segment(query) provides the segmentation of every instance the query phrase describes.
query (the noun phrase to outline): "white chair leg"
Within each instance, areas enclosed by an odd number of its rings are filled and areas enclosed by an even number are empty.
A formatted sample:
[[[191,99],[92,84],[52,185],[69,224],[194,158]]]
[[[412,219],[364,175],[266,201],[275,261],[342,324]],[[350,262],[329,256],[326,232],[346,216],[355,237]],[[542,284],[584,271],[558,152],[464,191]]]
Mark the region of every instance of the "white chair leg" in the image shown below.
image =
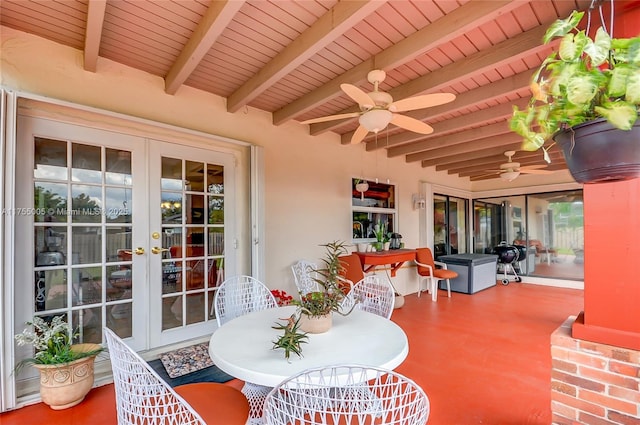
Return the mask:
[[[430,288],[431,283],[430,278],[426,278],[426,279],[419,279],[418,288],[418,297],[420,297],[422,292],[425,291],[426,291],[429,293],[431,293],[431,286]],[[423,288],[423,281],[424,281],[426,280],[426,284],[425,289],[421,289]]]
[[[451,279],[447,279],[446,281],[447,285],[448,297],[451,298],[450,280]]]
[[[431,277],[432,300],[433,301],[437,301],[437,296],[438,288],[437,290],[438,280]]]

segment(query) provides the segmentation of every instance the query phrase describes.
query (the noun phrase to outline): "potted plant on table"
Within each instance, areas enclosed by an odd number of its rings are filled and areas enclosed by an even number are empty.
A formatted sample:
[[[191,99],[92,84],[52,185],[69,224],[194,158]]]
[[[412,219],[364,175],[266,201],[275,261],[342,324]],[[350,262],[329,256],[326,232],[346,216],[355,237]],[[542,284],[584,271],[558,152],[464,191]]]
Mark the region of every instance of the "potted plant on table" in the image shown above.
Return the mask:
[[[55,410],[65,409],[76,405],[81,402],[92,387],[94,382],[94,358],[105,349],[99,344],[88,343],[80,344],[73,344],[74,335],[69,326],[61,316],[56,316],[49,321],[37,316],[31,322],[27,322],[28,327],[22,333],[15,336],[18,345],[33,345],[35,352],[34,357],[22,360],[15,367],[16,372],[20,371],[25,365],[31,365],[40,371],[40,393],[43,402]]]
[[[387,223],[383,223],[380,219],[376,225],[375,224],[373,230],[377,240],[376,247],[376,251],[381,251],[385,250],[385,251],[389,249],[390,241],[390,235],[387,230]]]
[[[342,275],[344,268],[339,257],[348,254],[347,245],[339,240],[322,245],[326,250],[326,257],[322,259],[323,267],[316,270],[317,276],[314,280],[318,283],[319,290],[303,294],[302,293],[300,299],[292,302],[299,307],[301,330],[311,333],[319,333],[327,331],[331,327],[333,311],[345,315],[349,314],[353,308],[352,304],[348,309],[344,307],[347,289]]]
[[[349,315],[355,307],[357,300],[349,299],[347,293],[350,286],[342,277],[344,269],[339,256],[348,254],[346,243],[335,241],[323,245],[326,249],[326,256],[322,261],[324,267],[314,270],[318,277],[313,279],[318,283],[318,290],[299,295],[301,299],[290,302],[298,307],[296,311],[291,317],[284,319],[286,323],[277,323],[272,329],[284,331],[282,336],[273,341],[273,349],[285,349],[285,357],[288,361],[291,351],[301,356],[302,351],[301,344],[306,343],[307,333],[322,333],[328,331],[332,325],[332,314],[336,312],[342,315]]]
[[[555,21],[547,31],[544,38],[545,44],[557,37],[562,37],[558,50],[551,53],[534,74],[531,85],[533,96],[528,108],[522,112],[516,107],[509,127],[524,138],[522,149],[532,151],[543,149],[546,161],[550,162],[547,152],[552,144],[544,145],[552,139],[562,147],[565,159],[574,179],[581,183],[592,183],[640,177],[640,125],[637,120],[640,101],[640,36],[628,38],[612,38],[613,26],[613,0],[611,0],[611,19],[607,30],[603,25],[596,29],[594,37],[590,38],[591,8],[587,12],[588,19],[585,31],[578,28],[586,12],[573,11],[568,18]],[[602,4],[599,4],[600,21],[604,22]]]

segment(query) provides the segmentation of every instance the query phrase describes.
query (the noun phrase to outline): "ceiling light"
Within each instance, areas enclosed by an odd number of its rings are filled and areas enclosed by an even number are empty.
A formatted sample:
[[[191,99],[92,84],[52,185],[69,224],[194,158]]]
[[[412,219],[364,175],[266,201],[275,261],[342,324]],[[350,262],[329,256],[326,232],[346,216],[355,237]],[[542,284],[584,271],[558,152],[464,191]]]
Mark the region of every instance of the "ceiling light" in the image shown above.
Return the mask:
[[[391,120],[393,116],[391,112],[385,109],[373,109],[366,112],[359,117],[359,122],[364,128],[370,132],[376,133],[383,129],[387,127]]]
[[[503,180],[510,181],[508,182],[512,181],[520,175],[520,173],[521,172],[517,171],[509,170],[511,171],[506,171],[501,173],[500,176]]]

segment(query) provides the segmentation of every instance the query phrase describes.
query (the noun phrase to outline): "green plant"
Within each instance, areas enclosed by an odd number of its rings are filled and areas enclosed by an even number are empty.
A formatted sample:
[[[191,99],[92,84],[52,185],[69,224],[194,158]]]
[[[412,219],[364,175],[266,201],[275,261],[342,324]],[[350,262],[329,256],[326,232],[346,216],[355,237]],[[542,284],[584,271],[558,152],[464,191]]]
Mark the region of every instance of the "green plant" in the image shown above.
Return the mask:
[[[377,224],[374,225],[374,234],[376,237],[377,242],[382,243],[390,241],[390,234],[387,230],[387,223],[383,223],[379,220]]]
[[[287,321],[285,324],[279,323],[272,327],[273,329],[285,331],[277,340],[273,341],[273,349],[283,349],[286,358],[288,361],[292,352],[296,354],[300,357],[302,357],[302,351],[301,344],[306,343],[308,338],[305,332],[300,332],[299,327],[300,315],[294,314],[287,319],[282,319]]]
[[[314,279],[322,290],[305,294],[301,294],[300,300],[293,300],[292,303],[298,306],[301,312],[313,316],[324,315],[329,313],[335,311],[341,314],[349,314],[341,311],[342,302],[346,296],[341,288],[341,282],[343,282],[341,274],[345,271],[339,257],[348,254],[347,246],[344,242],[338,241],[334,241],[320,246],[326,247],[326,257],[322,259],[323,267],[315,270],[318,277]]]
[[[557,131],[599,118],[604,118],[614,127],[624,130],[630,130],[637,119],[640,102],[640,36],[629,38],[612,38],[605,28],[599,26],[593,39],[589,37],[590,15],[586,30],[579,30],[578,26],[585,12],[573,11],[568,18],[555,21],[547,31],[543,40],[545,44],[557,37],[562,37],[558,50],[551,53],[543,62],[532,78],[531,89],[533,94],[527,110],[521,111],[515,106],[509,129],[524,137],[522,150],[533,151],[541,148]],[[612,28],[613,22],[608,27]]]
[[[29,327],[24,329],[22,333],[14,336],[19,346],[32,344],[36,352],[33,358],[28,358],[21,361],[16,365],[16,371],[29,364],[41,364],[50,365],[67,363],[81,358],[93,356],[103,351],[102,346],[98,349],[90,351],[78,351],[73,349],[73,339],[77,334],[72,333],[68,324],[63,320],[62,316],[55,316],[52,320],[47,321],[36,315],[32,321],[26,323]]]

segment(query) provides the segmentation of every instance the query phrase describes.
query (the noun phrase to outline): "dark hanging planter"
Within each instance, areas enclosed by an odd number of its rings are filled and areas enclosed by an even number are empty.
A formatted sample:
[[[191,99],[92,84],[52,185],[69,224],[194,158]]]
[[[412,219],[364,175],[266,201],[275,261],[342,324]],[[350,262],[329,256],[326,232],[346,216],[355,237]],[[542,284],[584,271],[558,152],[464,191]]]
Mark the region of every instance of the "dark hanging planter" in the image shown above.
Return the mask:
[[[631,179],[640,177],[640,120],[636,121],[633,128],[628,131],[618,129],[609,124],[605,119],[597,119],[557,132],[553,138],[561,146],[568,167],[574,179],[580,183],[600,183]]]

